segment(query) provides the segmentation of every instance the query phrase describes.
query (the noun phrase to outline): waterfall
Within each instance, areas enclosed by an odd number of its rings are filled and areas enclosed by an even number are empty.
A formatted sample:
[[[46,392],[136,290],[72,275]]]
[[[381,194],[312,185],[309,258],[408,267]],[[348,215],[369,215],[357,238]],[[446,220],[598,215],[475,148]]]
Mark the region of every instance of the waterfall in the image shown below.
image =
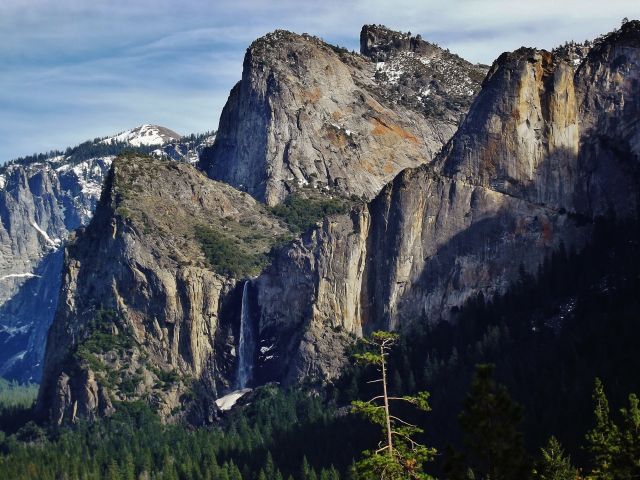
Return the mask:
[[[255,344],[251,322],[249,295],[250,279],[244,283],[243,289],[240,320],[240,336],[238,346],[238,364],[237,385],[240,390],[246,388],[251,379],[253,367]]]

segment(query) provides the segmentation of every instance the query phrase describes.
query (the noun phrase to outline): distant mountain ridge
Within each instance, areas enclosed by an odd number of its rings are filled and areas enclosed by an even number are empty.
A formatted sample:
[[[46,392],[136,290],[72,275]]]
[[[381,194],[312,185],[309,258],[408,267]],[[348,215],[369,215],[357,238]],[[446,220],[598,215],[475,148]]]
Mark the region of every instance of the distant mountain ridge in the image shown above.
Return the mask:
[[[0,375],[10,379],[38,381],[47,330],[57,304],[64,241],[72,231],[87,224],[91,219],[101,192],[104,179],[116,155],[128,150],[190,163],[197,161],[199,151],[211,142],[216,134],[208,133],[183,137],[169,129],[148,124],[110,136],[97,139],[60,151],[26,157],[12,161],[0,167],[0,347]]]
[[[160,145],[181,140],[181,135],[167,128],[155,125],[144,124],[133,129],[122,132],[116,135],[101,141],[108,144],[118,142],[127,143],[134,147]]]

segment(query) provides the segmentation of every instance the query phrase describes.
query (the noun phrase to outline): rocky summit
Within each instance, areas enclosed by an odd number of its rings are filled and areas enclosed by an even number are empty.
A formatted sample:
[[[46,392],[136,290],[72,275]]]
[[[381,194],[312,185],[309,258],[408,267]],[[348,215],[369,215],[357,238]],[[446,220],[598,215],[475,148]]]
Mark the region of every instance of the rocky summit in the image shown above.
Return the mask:
[[[428,163],[452,135],[478,91],[487,68],[473,65],[435,45],[417,41],[421,48],[412,50],[399,47],[388,51],[386,63],[380,62],[365,44],[360,55],[328,44],[315,37],[277,30],[254,42],[245,55],[242,78],[232,90],[222,113],[215,143],[202,153],[200,166],[211,178],[225,182],[270,205],[278,204],[300,189],[309,188],[370,200],[402,169]],[[376,26],[376,34],[390,38],[401,34]],[[363,36],[373,28],[364,26]]]

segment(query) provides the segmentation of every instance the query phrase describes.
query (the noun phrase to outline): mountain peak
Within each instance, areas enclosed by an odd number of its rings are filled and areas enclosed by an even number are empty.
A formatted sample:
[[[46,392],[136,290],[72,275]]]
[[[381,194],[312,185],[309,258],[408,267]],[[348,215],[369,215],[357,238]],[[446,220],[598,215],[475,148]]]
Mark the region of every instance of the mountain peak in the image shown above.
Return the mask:
[[[154,145],[161,145],[172,141],[176,141],[180,139],[181,135],[165,127],[149,124],[144,124],[132,129],[124,131],[113,136],[103,140],[103,142],[109,144],[115,142],[119,142],[128,143],[133,146],[138,147],[143,145],[147,146]]]
[[[428,54],[439,48],[437,45],[424,41],[420,35],[412,36],[410,31],[405,33],[392,30],[383,25],[363,25],[360,35],[360,48],[361,54],[379,62],[387,60],[390,55],[399,52],[412,52],[422,54]]]

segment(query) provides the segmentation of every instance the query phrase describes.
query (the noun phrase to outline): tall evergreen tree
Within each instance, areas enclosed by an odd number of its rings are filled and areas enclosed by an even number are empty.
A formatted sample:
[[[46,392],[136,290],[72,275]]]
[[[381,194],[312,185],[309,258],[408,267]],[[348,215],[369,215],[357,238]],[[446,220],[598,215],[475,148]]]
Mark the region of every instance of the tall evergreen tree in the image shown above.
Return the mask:
[[[542,480],[575,480],[578,476],[578,472],[576,468],[572,466],[569,456],[565,454],[559,441],[553,436],[551,436],[546,446],[541,449],[541,457],[537,464],[535,472],[535,478]]]
[[[389,393],[388,356],[391,349],[398,340],[398,335],[390,332],[375,332],[369,340],[365,340],[364,344],[369,347],[366,352],[354,355],[357,361],[366,365],[374,365],[378,370],[380,377],[372,381],[381,385],[381,393],[367,401],[352,401],[353,411],[360,414],[375,424],[379,425],[384,433],[384,439],[377,450],[364,452],[363,459],[356,463],[355,473],[357,479],[368,480],[385,480],[404,479],[427,480],[432,478],[424,472],[424,464],[435,456],[435,449],[429,448],[416,442],[412,437],[423,432],[421,428],[398,417],[391,412],[391,403],[396,401],[408,403],[425,412],[430,410],[427,392],[420,392],[414,396],[393,397]]]
[[[471,454],[471,466],[476,478],[485,478],[493,480],[501,480],[524,479],[530,477],[530,470],[523,444],[522,435],[518,429],[522,416],[521,408],[510,397],[505,387],[496,383],[493,378],[494,365],[482,364],[477,366],[470,392],[465,400],[463,410],[459,417],[460,423],[465,433],[465,443]]]
[[[621,409],[622,422],[619,435],[620,449],[618,457],[614,459],[613,463],[615,476],[620,479],[636,479],[640,478],[640,410],[638,397],[634,394],[629,394],[629,407]]]
[[[594,428],[587,433],[586,438],[588,444],[587,449],[591,455],[592,464],[592,468],[591,472],[596,478],[604,480],[612,480],[615,478],[612,465],[615,457],[617,456],[620,450],[619,445],[619,432],[617,427],[610,418],[610,411],[608,401],[604,391],[603,383],[596,377],[593,395],[594,406],[595,424]]]

